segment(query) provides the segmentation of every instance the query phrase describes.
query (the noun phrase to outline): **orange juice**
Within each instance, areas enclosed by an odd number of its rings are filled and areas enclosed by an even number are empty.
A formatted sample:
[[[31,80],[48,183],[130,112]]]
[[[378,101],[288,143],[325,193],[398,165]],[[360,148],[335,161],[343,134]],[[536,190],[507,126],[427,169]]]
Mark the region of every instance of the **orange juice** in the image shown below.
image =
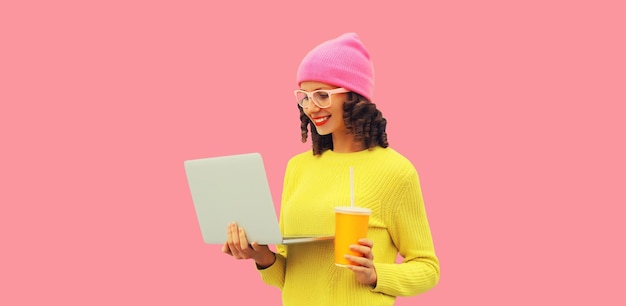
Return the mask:
[[[362,238],[367,238],[369,217],[371,213],[370,209],[360,207],[343,206],[339,207],[335,207],[335,236],[334,240],[335,254],[335,264],[338,266],[344,266],[354,264],[346,259],[343,255],[363,256],[363,254],[350,250],[349,246],[353,244],[358,244],[358,240]]]

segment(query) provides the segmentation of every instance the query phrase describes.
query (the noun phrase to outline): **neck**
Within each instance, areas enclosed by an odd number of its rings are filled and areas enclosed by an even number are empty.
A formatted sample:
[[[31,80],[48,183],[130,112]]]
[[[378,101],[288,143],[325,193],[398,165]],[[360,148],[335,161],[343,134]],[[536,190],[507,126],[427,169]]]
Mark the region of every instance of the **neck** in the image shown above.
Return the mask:
[[[364,142],[356,142],[354,139],[354,135],[350,134],[345,135],[341,137],[336,136],[333,132],[332,136],[333,142],[333,151],[337,153],[349,153],[358,152],[366,149]]]

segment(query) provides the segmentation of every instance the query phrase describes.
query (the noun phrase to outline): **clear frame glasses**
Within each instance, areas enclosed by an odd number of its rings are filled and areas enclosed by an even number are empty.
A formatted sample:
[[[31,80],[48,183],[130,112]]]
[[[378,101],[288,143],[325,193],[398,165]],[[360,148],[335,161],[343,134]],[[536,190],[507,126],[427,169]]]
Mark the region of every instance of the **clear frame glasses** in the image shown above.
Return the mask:
[[[311,92],[307,92],[302,90],[295,90],[294,93],[296,97],[297,102],[301,107],[305,108],[309,106],[311,101],[320,108],[327,108],[331,106],[331,97],[333,94],[351,92],[344,88],[337,88],[330,90],[324,90],[322,89]]]

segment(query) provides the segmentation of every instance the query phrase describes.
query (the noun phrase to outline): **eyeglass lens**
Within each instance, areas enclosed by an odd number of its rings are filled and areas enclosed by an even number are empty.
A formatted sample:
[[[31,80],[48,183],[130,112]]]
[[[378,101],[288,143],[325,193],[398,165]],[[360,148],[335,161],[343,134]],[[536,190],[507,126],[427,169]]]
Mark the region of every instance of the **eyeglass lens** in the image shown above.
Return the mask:
[[[327,92],[323,91],[316,91],[311,94],[313,101],[318,107],[324,108],[330,106],[331,102],[330,96]],[[311,101],[309,101],[309,96],[304,92],[298,92],[297,97],[298,103],[303,107],[307,107]]]

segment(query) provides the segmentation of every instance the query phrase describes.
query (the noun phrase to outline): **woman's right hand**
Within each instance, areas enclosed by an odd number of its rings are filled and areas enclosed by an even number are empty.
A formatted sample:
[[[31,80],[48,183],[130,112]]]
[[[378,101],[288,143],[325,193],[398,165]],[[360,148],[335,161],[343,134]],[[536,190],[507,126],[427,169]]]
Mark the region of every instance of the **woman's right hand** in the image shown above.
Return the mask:
[[[249,243],[245,234],[244,229],[239,227],[236,223],[232,223],[227,226],[227,240],[221,251],[238,259],[253,259],[259,268],[266,268],[272,265],[275,260],[275,254],[271,251],[267,245],[260,245],[256,242]]]

